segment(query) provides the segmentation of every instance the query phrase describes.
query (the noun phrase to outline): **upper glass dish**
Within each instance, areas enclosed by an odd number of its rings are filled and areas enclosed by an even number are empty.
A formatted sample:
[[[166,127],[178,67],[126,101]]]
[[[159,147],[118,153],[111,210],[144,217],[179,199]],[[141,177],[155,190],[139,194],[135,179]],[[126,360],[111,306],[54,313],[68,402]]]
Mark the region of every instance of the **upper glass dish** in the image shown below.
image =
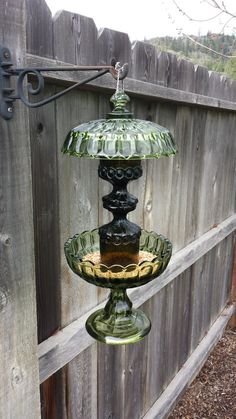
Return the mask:
[[[114,105],[113,111],[107,115],[107,119],[96,120],[81,124],[70,131],[66,139],[62,148],[62,153],[67,153],[73,156],[81,157],[118,160],[123,159],[127,160],[132,159],[136,159],[159,158],[163,156],[171,156],[177,153],[173,137],[169,130],[155,123],[138,119],[133,119],[132,115],[125,107],[130,98],[122,91],[116,93],[112,96],[111,101]]]

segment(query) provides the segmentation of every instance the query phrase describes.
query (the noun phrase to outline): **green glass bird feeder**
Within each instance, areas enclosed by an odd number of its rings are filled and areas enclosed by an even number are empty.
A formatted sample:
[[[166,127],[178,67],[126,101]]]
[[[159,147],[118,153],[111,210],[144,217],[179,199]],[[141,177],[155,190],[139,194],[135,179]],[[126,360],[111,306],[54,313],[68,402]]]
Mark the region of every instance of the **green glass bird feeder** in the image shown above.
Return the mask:
[[[72,129],[69,133],[62,148],[62,152],[74,156],[100,160],[98,175],[103,179],[111,183],[113,187],[112,193],[103,197],[103,207],[112,212],[114,218],[111,222],[91,231],[87,231],[77,234],[65,243],[65,254],[69,265],[73,272],[88,282],[101,287],[110,288],[110,297],[104,308],[96,311],[87,319],[86,328],[89,334],[98,341],[110,344],[125,344],[138,342],[150,331],[151,323],[147,316],[141,310],[133,309],[132,304],[127,294],[127,289],[143,285],[156,278],[166,269],[172,253],[172,244],[168,239],[159,234],[143,230],[137,225],[127,220],[127,214],[135,209],[138,201],[127,189],[127,184],[131,181],[138,179],[142,174],[141,160],[166,156],[173,156],[176,152],[175,143],[169,130],[149,121],[134,119],[132,113],[125,108],[130,99],[119,85],[119,69],[118,71],[117,89],[111,100],[113,107],[113,111],[107,115],[106,119],[97,120],[82,124]]]

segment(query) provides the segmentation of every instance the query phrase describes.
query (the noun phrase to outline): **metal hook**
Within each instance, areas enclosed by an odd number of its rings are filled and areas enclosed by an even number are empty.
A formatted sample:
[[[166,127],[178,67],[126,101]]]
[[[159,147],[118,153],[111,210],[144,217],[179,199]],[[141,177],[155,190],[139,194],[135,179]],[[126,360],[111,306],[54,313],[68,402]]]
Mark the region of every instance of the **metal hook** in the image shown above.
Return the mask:
[[[128,63],[125,63],[119,70],[119,80],[123,80],[127,77],[129,69]],[[118,72],[116,68],[117,61],[113,58],[111,61],[112,70],[111,68],[110,71],[110,72],[114,79],[117,80],[118,74]]]

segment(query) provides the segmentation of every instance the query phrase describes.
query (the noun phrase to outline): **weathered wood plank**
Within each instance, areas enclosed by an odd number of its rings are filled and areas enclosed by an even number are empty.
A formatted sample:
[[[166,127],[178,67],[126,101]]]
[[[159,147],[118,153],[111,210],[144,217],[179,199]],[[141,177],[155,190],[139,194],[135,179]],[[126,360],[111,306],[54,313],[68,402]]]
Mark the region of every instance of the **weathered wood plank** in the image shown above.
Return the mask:
[[[73,273],[66,262],[64,254],[64,244],[67,239],[77,233],[97,227],[98,223],[98,187],[97,162],[62,155],[61,147],[70,129],[82,122],[98,118],[99,102],[98,98],[94,93],[86,92],[73,92],[62,100],[56,103],[57,119],[56,127],[58,142],[58,149],[57,153],[59,186],[59,217],[61,262],[60,272],[61,290],[61,324],[64,326],[80,316],[90,308],[96,306],[98,302],[97,288],[88,284]],[[95,345],[90,347],[71,362],[63,372],[64,378],[64,391],[66,395],[64,402],[64,409],[67,413],[67,417],[71,419],[86,418],[96,418],[97,410],[97,351]],[[58,59],[79,65],[87,64],[92,65],[97,64],[97,29],[92,19],[64,11],[54,17],[54,54]],[[65,49],[65,40],[70,47]]]
[[[199,191],[198,199],[197,224],[197,237],[209,229],[209,225],[216,225],[224,219],[234,212],[235,192],[235,176],[231,176],[235,169],[235,143],[232,139],[232,133],[235,126],[235,120],[229,115],[227,119],[222,118],[222,114],[208,111],[205,123],[205,131],[201,147],[201,153],[203,160],[200,167],[201,173],[198,185]],[[211,202],[215,205],[206,205],[206,202]]]
[[[33,226],[32,193],[30,143],[28,112],[24,106],[19,104],[16,109],[12,120],[6,121],[1,118],[0,123],[1,138],[0,171],[0,230],[1,234],[0,251],[1,268],[0,273],[1,310],[0,325],[0,370],[2,381],[0,388],[0,417],[6,419],[32,417],[32,411],[35,419],[40,419],[39,385],[37,355],[37,330],[34,257]],[[17,1],[11,0],[0,2],[0,43],[10,48],[12,52],[12,59],[23,67],[26,63],[25,2],[21,0]]]
[[[217,319],[209,330],[206,335],[188,359],[175,377],[160,397],[143,418],[144,419],[166,419],[174,407],[178,400],[196,376],[207,359],[210,353],[221,337],[228,322],[235,310],[235,306],[231,305],[225,309]]]
[[[218,141],[221,143],[221,149],[218,164],[222,171],[222,175],[220,178],[221,191],[220,193],[221,199],[218,204],[221,209],[221,219],[225,217],[225,214],[233,213],[235,212],[236,192],[236,171],[235,164],[236,146],[236,142],[231,139],[235,137],[236,127],[236,120],[231,112],[228,116],[227,121],[222,121],[223,126],[223,130],[221,130],[221,136]],[[224,141],[222,140],[224,137]]]
[[[168,75],[167,86],[173,88],[177,89],[178,87],[178,63],[177,56],[171,53],[168,53],[169,61],[169,73]]]
[[[188,169],[188,173],[184,175],[188,177],[188,181],[186,187],[186,192],[182,191],[183,194],[187,193],[187,209],[185,219],[185,233],[184,237],[185,243],[188,243],[195,239],[205,232],[200,223],[199,216],[200,213],[199,208],[202,202],[201,193],[202,195],[202,190],[200,186],[202,183],[202,179],[204,172],[202,167],[204,163],[203,155],[204,155],[206,137],[205,136],[205,130],[207,117],[207,113],[204,109],[198,108],[191,113],[192,122],[191,123],[191,133],[186,145],[188,150],[186,151],[187,157],[191,163]],[[214,221],[208,227],[213,225]]]
[[[51,12],[48,6],[44,0],[26,0],[26,27],[27,35],[26,40],[27,52],[33,54],[40,56],[46,57],[53,58],[53,24]]]
[[[184,59],[179,59],[177,65],[178,70],[177,71],[177,75],[178,81],[177,85],[179,90],[182,90],[190,92],[194,92],[195,88],[194,83],[194,67],[193,63]]]
[[[192,265],[215,246],[234,231],[236,227],[236,215],[230,217],[218,226],[212,229],[177,253],[173,256],[168,268],[157,281],[153,281],[146,285],[130,292],[131,299],[136,307],[141,305],[162,289],[166,285]],[[39,345],[39,355],[40,377],[41,382],[63,366],[84,350],[90,346],[93,340],[87,333],[84,327],[85,322],[87,318],[94,310],[93,309],[88,312],[48,339]],[[101,303],[97,308],[103,307],[104,303]]]
[[[180,104],[184,104],[192,106],[198,106],[221,110],[229,110],[234,112],[236,109],[236,104],[227,100],[218,99],[213,97],[201,95],[194,93],[163,86],[157,85],[153,83],[149,83],[139,80],[135,80],[128,77],[125,82],[125,88],[127,93],[143,98],[147,98],[155,100],[169,101]],[[68,84],[75,83],[82,80],[88,76],[87,72],[80,73],[68,72],[58,73],[60,72],[45,72],[45,78],[55,83]],[[89,83],[86,89],[94,89],[107,92],[111,92],[114,91],[114,83],[110,75],[104,75],[102,78]],[[35,56],[28,54],[28,58],[27,62],[29,66],[51,66],[60,65],[65,66],[66,64],[64,61],[52,60]],[[109,65],[111,63],[107,62],[105,63]]]
[[[77,14],[61,10],[53,18],[54,23],[53,27],[54,33],[54,55],[55,59],[78,65],[98,65],[98,52],[96,47],[98,34],[96,26],[93,19]]]
[[[98,387],[98,411],[97,415],[98,419],[105,419],[114,418],[125,419],[126,406],[125,405],[125,388],[124,384],[125,378],[125,356],[126,350],[124,345],[118,346],[111,346],[98,343],[98,375],[100,384]]]
[[[125,375],[123,384],[124,388],[125,408],[125,419],[133,416],[138,419],[142,416],[143,408],[146,402],[145,391],[144,392],[147,377],[148,349],[153,342],[155,333],[152,329],[147,339],[135,345],[131,345],[127,346],[125,353],[124,373]],[[147,227],[146,222],[147,214],[150,214],[151,204],[146,202],[147,198],[147,191],[151,191],[150,185],[151,179],[148,174],[156,161],[142,161],[143,175],[138,181],[132,183],[129,188],[130,192],[137,197],[139,201],[136,210],[130,214],[130,219],[145,228]],[[145,44],[141,44],[138,49],[133,50],[133,59],[135,59],[138,70],[136,70],[136,77],[142,80],[144,69],[149,69],[146,73],[146,79],[147,81],[153,77],[153,73],[157,64],[154,60],[157,57],[154,55],[153,59],[150,63],[150,57],[145,54]],[[155,108],[151,102],[147,101],[140,102],[136,99],[132,101],[132,110],[136,118],[148,120],[153,120]],[[151,317],[152,313],[153,307],[147,302],[143,308],[146,314]],[[138,64],[138,58],[142,52],[143,57],[142,64],[139,68]],[[150,66],[154,67],[153,72]],[[131,393],[134,397],[129,397]],[[161,324],[159,321],[157,327]],[[152,342],[149,341],[152,336]]]
[[[132,61],[131,68],[129,72],[132,78],[139,80],[156,83],[157,73],[157,62],[156,51],[155,47],[149,44],[144,42],[136,41],[132,48]]]
[[[39,342],[45,339],[55,332],[60,325],[60,310],[59,287],[58,276],[59,270],[58,237],[59,239],[58,222],[58,198],[56,148],[57,144],[56,137],[56,125],[55,104],[51,103],[44,107],[37,109],[32,109],[30,113],[30,126],[31,148],[33,193],[34,219],[35,243],[36,275],[37,292],[38,336]],[[27,46],[28,50],[37,52],[45,55],[46,53],[53,57],[52,33],[52,21],[50,12],[45,2],[40,0],[31,0],[27,2]],[[55,94],[57,88],[51,85],[47,85],[44,92],[48,96]],[[39,19],[39,25],[36,25],[33,19],[36,15]],[[45,34],[45,38],[40,36],[41,32]],[[36,32],[40,29],[40,33]]]
[[[224,95],[224,87],[222,82],[221,75],[218,73],[213,71],[209,71],[209,79],[208,92],[208,96],[222,98]]]
[[[123,63],[127,63],[131,66],[131,45],[129,37],[126,33],[116,31],[106,28],[102,28],[98,34],[97,46],[98,50],[98,63],[96,64],[103,65],[110,65],[113,58],[117,62]]]
[[[208,278],[207,276],[209,272],[207,268],[208,255],[206,254],[204,258],[197,261],[191,267],[191,306],[189,314],[190,320],[189,341],[190,339],[190,353],[195,349],[199,342],[203,337],[205,333],[205,320],[206,316],[205,313],[207,309],[208,305],[206,304],[208,295],[206,292],[208,282],[211,282],[211,278]]]
[[[233,259],[232,274],[231,278],[232,278],[231,284],[230,295],[230,302],[236,302],[236,240],[235,240],[234,239],[234,244]],[[236,327],[236,314],[235,312],[230,321],[230,326],[232,327]],[[236,239],[236,236],[235,238]]]
[[[236,80],[230,80],[230,87],[231,85],[230,93],[230,97],[227,99],[229,99],[233,102],[236,101]]]
[[[190,292],[191,288],[191,269],[188,269],[179,276],[178,280],[174,281],[174,302],[173,307],[174,331],[171,344],[172,352],[169,357],[174,359],[177,371],[181,367],[188,357],[190,352],[189,332],[191,325],[189,315],[191,304],[191,296]],[[175,350],[173,351],[174,346]],[[168,363],[168,356],[167,361]]]
[[[93,93],[81,92],[79,96],[74,91],[62,101],[57,103],[58,168],[58,175],[60,180],[59,187],[60,238],[61,260],[61,271],[60,275],[62,291],[62,303],[61,307],[62,325],[67,324],[97,304],[97,288],[89,284],[82,280],[72,272],[68,265],[64,255],[64,244],[67,239],[77,233],[86,230],[90,230],[97,227],[98,223],[98,207],[97,202],[98,176],[97,172],[98,162],[84,159],[79,159],[66,155],[62,155],[61,150],[62,145],[70,128],[80,124],[83,121],[96,119],[98,111],[98,102],[97,98]]]
[[[148,315],[152,322],[152,327],[148,339],[146,364],[141,365],[146,371],[146,381],[142,390],[144,394],[143,399],[142,414],[146,413],[156,400],[158,394],[160,394],[163,390],[163,384],[165,381],[165,368],[163,368],[166,356],[165,352],[166,348],[165,344],[166,334],[168,334],[170,329],[166,321],[169,316],[169,309],[173,302],[173,292],[171,296],[172,283],[170,285],[160,290],[160,291],[155,297],[150,299],[144,306],[145,313]]]
[[[218,166],[217,161],[219,157],[217,148],[221,146],[221,141],[219,141],[218,131],[220,130],[219,119],[221,115],[217,112],[207,112],[204,135],[203,157],[204,160],[202,165],[201,176],[199,184],[200,194],[200,198],[198,208],[198,215],[197,234],[198,236],[205,232],[209,227],[209,225],[215,225],[221,220],[217,214],[218,210],[217,206],[206,205],[206,202],[213,202],[217,198],[219,206],[220,204],[220,191],[218,185],[218,178],[217,174],[218,170]],[[220,172],[222,177],[224,174],[219,169],[219,174]]]
[[[143,406],[145,402],[145,393],[144,391],[146,382],[147,374],[147,369],[148,353],[147,349],[149,344],[149,339],[144,339],[143,341],[139,342],[134,345],[128,345],[125,349],[125,367],[124,372],[125,374],[123,386],[124,388],[124,419],[134,417],[138,419],[142,417]]]
[[[75,418],[76,419],[93,419],[97,418],[97,345],[93,341],[92,347],[84,351],[64,368],[65,382],[64,390],[67,394],[64,407],[67,413],[65,417],[69,419]],[[102,391],[104,389],[102,385]]]
[[[169,201],[167,204],[166,208],[169,208],[169,236],[174,245],[175,251],[185,246],[186,229],[189,227],[189,224],[186,225],[186,221],[189,205],[188,187],[189,177],[191,177],[192,154],[192,144],[194,140],[192,129],[193,119],[192,110],[188,107],[177,107],[174,134],[178,148],[178,152],[173,161],[173,165],[171,169],[172,178],[172,182],[169,194]],[[175,217],[172,216],[172,208],[175,208]],[[164,186],[161,193],[164,194]],[[165,182],[166,175],[162,183]]]
[[[170,227],[172,218],[171,213],[171,206],[170,208],[172,194],[173,172],[174,158],[163,158],[158,160],[150,160],[146,162],[147,169],[146,172],[146,183],[145,200],[143,209],[144,217],[144,227],[148,230],[152,230],[157,231],[169,237],[170,237]],[[176,107],[164,103],[153,107],[151,117],[152,121],[167,127],[175,137],[176,113]]]
[[[195,65],[194,68],[194,91],[199,94],[205,95],[206,96],[208,95],[209,87],[209,74],[208,69],[199,65]]]
[[[38,337],[39,343],[51,336],[61,326],[60,315],[60,293],[59,270],[60,265],[59,236],[58,189],[57,156],[56,123],[56,115],[55,102],[30,111],[30,125],[33,195],[35,246],[36,276],[37,314],[38,322]],[[50,10],[44,0],[27,0],[26,4],[27,8],[27,51],[39,55],[53,57],[53,23]],[[58,372],[41,385],[40,389],[41,395],[41,411],[42,419],[62,419],[62,405],[61,372]],[[50,96],[56,93],[56,87],[51,84],[45,86],[44,92],[40,95],[42,100],[45,96]]]
[[[58,199],[57,152],[55,105],[54,103],[37,110],[32,110],[30,114],[30,125],[32,168],[33,194],[34,218],[35,246],[36,276],[37,302],[38,330],[38,337],[39,343],[45,340],[61,327],[60,293],[60,284],[59,280],[60,266]],[[62,397],[60,391],[60,373],[58,376],[52,378],[51,382],[44,383],[41,389],[42,419],[48,419],[60,418]],[[57,91],[53,86],[46,86],[46,94],[51,95]]]
[[[169,69],[170,68],[169,63],[169,58],[168,53],[164,52],[166,51],[160,51],[157,57],[157,79],[156,83],[162,85],[162,86],[166,86],[168,85]]]
[[[221,75],[222,93],[222,99],[230,99],[231,101],[231,94],[232,84],[232,80],[225,75]]]
[[[212,323],[217,315],[222,310],[229,298],[231,281],[231,275],[233,264],[233,235],[226,237],[217,247],[216,250],[215,259],[215,263],[216,264],[212,263],[213,266],[210,271],[211,281],[213,283],[212,287],[212,291],[209,299],[210,311],[210,318]]]

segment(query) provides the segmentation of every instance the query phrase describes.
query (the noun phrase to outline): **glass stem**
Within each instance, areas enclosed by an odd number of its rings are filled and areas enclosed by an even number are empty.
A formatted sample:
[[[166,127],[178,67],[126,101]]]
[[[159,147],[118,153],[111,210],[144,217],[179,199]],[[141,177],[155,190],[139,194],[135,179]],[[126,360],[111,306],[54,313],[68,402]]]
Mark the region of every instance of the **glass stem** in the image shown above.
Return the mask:
[[[107,316],[110,317],[111,315],[124,316],[130,315],[132,311],[132,303],[128,297],[126,289],[111,289],[109,299],[104,309]]]

